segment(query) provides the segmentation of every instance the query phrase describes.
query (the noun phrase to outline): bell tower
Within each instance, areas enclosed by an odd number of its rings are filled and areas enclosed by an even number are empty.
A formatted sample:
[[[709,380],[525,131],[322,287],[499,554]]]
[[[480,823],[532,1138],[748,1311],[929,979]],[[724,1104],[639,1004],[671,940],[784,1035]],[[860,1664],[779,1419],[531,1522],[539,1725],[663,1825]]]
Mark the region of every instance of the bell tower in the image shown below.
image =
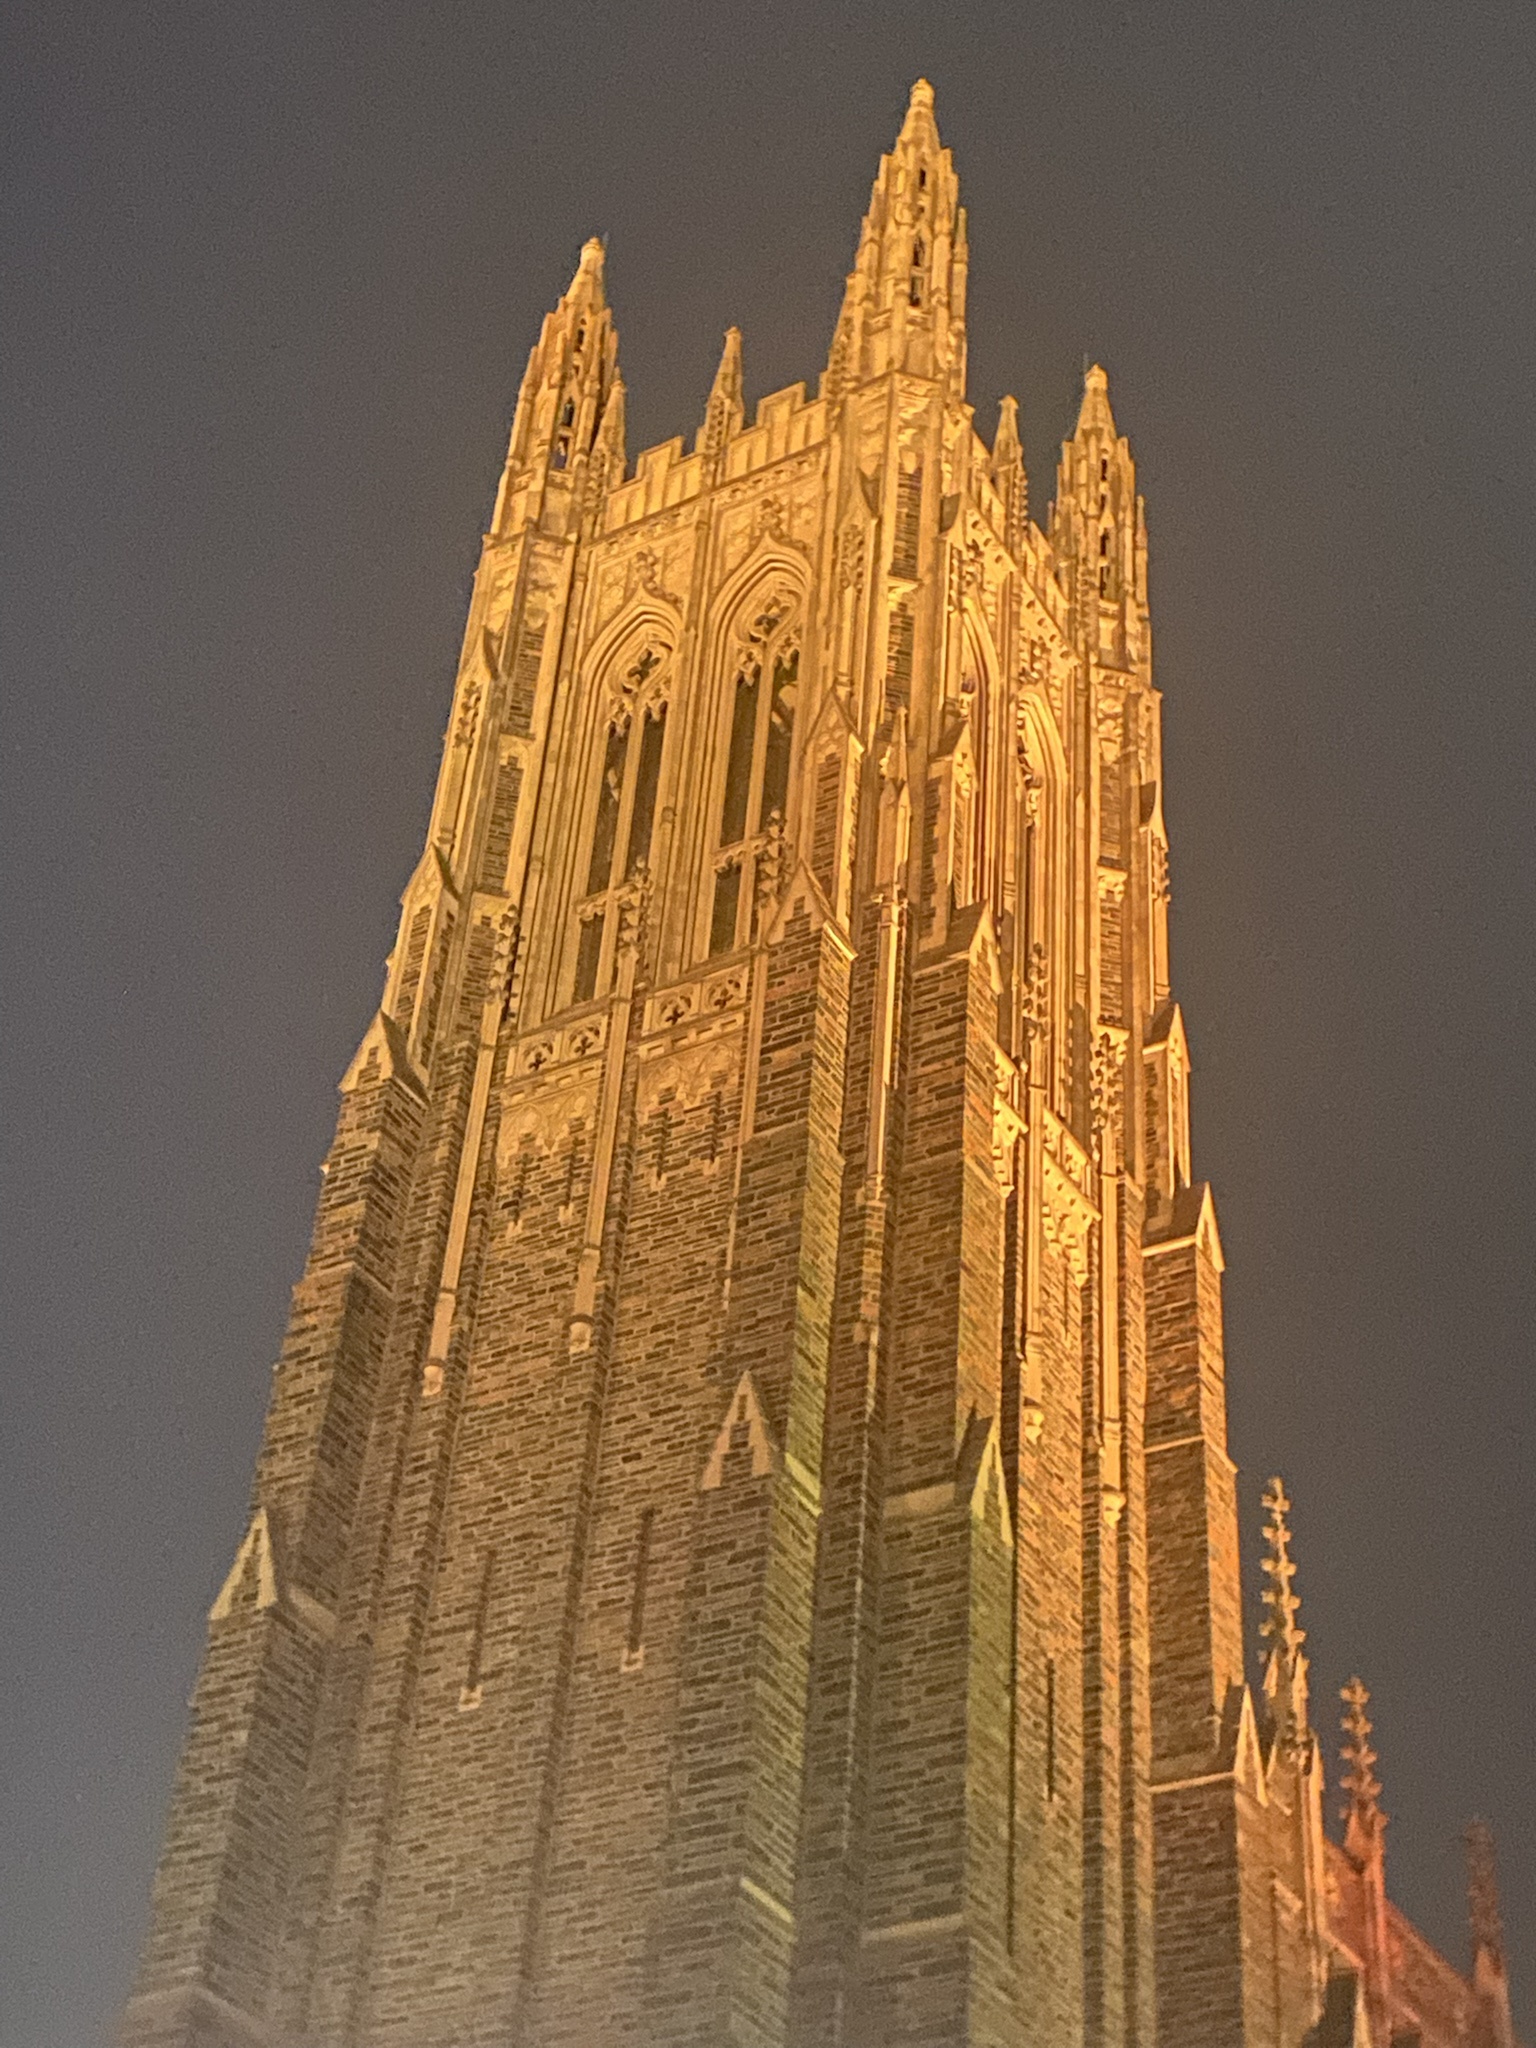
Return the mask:
[[[967,215],[922,80],[875,179],[822,377],[747,402],[742,334],[731,327],[696,431],[627,457],[624,388],[600,242],[589,240],[528,361],[470,605],[426,843],[406,886],[380,1007],[348,1068],[243,1528],[212,1612],[124,2048],[1300,2048],[1327,1989],[1320,1807],[1283,1488],[1270,1492],[1270,1673],[1257,1701],[1246,1686],[1214,1203],[1192,1168],[1189,1048],[1170,973],[1160,696],[1153,680],[1145,512],[1102,367],[1090,367],[1043,525],[1032,517],[1013,397],[984,442],[966,392]],[[1496,2034],[1502,1952],[1483,1912],[1477,1979]]]

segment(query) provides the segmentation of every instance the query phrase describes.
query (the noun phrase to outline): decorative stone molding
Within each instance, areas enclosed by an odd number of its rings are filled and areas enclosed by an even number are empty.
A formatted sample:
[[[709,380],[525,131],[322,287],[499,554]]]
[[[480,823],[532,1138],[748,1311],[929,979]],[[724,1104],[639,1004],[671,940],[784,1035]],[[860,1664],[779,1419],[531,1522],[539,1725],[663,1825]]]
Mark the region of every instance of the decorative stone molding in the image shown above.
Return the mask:
[[[509,1077],[535,1077],[585,1059],[606,1045],[608,1021],[605,1011],[591,1010],[558,1027],[533,1034],[513,1046],[508,1062]]]
[[[646,1001],[642,1021],[642,1034],[646,1036],[675,1027],[694,1017],[718,1015],[744,1006],[747,990],[747,971],[744,964],[678,983],[652,994]]]
[[[1092,1162],[1074,1136],[1052,1112],[1046,1110],[1042,1162],[1042,1222],[1046,1240],[1066,1262],[1076,1283],[1081,1286],[1088,1278],[1090,1233],[1099,1216],[1098,1205],[1091,1192]]]
[[[741,1016],[714,1018],[702,1023],[694,1034],[681,1037],[676,1043],[661,1039],[640,1043],[636,1109],[641,1119],[652,1113],[667,1096],[680,1110],[698,1106],[716,1092],[728,1092],[737,1078],[740,1061]]]
[[[505,1170],[525,1144],[532,1144],[538,1151],[550,1152],[558,1145],[574,1122],[580,1121],[590,1126],[595,1116],[600,1082],[600,1068],[595,1065],[564,1077],[544,1080],[529,1092],[513,1094],[504,1102],[498,1134],[498,1169]]]

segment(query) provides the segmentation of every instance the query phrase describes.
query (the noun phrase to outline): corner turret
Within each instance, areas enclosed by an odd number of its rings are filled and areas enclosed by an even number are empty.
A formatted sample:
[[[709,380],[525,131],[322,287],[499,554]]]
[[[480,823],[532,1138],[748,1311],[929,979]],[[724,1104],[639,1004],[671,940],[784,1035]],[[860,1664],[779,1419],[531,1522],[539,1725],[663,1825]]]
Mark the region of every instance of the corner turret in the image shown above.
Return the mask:
[[[1147,548],[1144,500],[1138,495],[1135,465],[1128,440],[1118,432],[1110,403],[1107,372],[1096,363],[1085,371],[1079,414],[1073,434],[1062,446],[1050,526],[1052,543],[1066,571],[1081,634],[1090,657],[1111,668],[1134,669],[1151,657],[1147,615]]]
[[[522,382],[491,530],[493,537],[504,538],[524,524],[536,524],[554,533],[566,532],[613,387],[618,380],[617,335],[604,290],[604,246],[593,237],[583,247],[572,282],[554,310],[545,319]]]
[[[965,372],[965,287],[968,259],[966,223],[950,152],[942,146],[934,117],[934,90],[921,78],[913,86],[908,109],[892,152],[881,159],[837,327],[826,383],[833,391],[895,368],[923,376],[950,375],[956,392],[963,392]]]

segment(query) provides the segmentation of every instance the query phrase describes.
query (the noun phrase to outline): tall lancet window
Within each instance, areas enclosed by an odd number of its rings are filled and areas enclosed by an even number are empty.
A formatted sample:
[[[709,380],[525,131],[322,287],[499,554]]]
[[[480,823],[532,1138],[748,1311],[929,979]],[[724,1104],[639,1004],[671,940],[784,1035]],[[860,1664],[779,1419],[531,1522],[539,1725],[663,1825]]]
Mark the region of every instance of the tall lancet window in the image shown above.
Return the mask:
[[[753,618],[732,665],[729,728],[710,920],[710,952],[721,954],[753,938],[758,878],[766,863],[777,862],[787,807],[800,656],[797,629],[788,598],[779,596]]]
[[[574,948],[573,1002],[589,1002],[609,986],[618,934],[618,897],[622,891],[648,879],[665,741],[667,710],[663,656],[648,645],[623,677],[603,735],[585,873],[580,876]]]

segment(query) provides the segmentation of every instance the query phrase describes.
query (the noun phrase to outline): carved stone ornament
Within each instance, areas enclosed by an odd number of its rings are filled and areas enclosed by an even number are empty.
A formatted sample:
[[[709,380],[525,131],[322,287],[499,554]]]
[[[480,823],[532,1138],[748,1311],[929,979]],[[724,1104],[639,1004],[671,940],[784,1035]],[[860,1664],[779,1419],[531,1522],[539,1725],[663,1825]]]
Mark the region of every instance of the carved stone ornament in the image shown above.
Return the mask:
[[[1170,902],[1171,894],[1168,848],[1159,836],[1152,834],[1151,841],[1152,888],[1156,900],[1165,905]]]
[[[787,529],[785,508],[781,499],[776,496],[770,496],[762,501],[757,507],[750,527],[749,546],[757,546],[764,538],[787,539]]]
[[[670,649],[648,640],[633,661],[615,668],[612,674],[613,687],[621,702],[628,706],[645,705],[660,701],[666,695],[668,679],[667,666]]]
[[[638,589],[655,595],[658,587],[659,565],[655,553],[646,547],[637,550],[629,560],[626,579],[626,595],[633,595]]]
[[[616,900],[618,915],[617,947],[620,954],[639,951],[644,941],[651,886],[649,866],[641,861],[628,880],[617,893]]]
[[[1042,1188],[1043,1195],[1042,1226],[1047,1243],[1064,1259],[1075,1283],[1080,1286],[1086,1282],[1089,1270],[1089,1235],[1098,1211],[1086,1203],[1048,1153],[1044,1162]]]
[[[508,1061],[509,1077],[520,1079],[549,1074],[565,1068],[600,1050],[606,1041],[607,1019],[603,1011],[593,1010],[562,1029],[539,1032],[514,1046]]]
[[[454,736],[455,745],[466,748],[472,745],[478,728],[480,711],[483,698],[483,683],[479,675],[473,675],[467,681],[461,694]]]
[[[782,892],[787,865],[787,845],[782,816],[775,810],[770,816],[759,839],[755,867],[754,883],[759,916],[765,926]]]
[[[638,1069],[636,1103],[637,1115],[642,1119],[650,1114],[667,1098],[680,1110],[696,1107],[715,1093],[727,1094],[737,1085],[741,1053],[741,1017],[711,1021],[699,1034],[674,1047],[658,1041],[642,1049]]]
[[[835,576],[838,588],[845,591],[859,584],[863,576],[865,556],[865,538],[862,523],[855,519],[849,519],[837,536]]]
[[[1063,1122],[1047,1109],[1043,1122],[1044,1142],[1042,1162],[1042,1223],[1047,1242],[1065,1259],[1078,1286],[1088,1277],[1090,1233],[1100,1214],[1090,1189],[1094,1178],[1090,1156]]]
[[[509,904],[496,919],[488,991],[488,996],[498,1001],[504,1016],[511,1001],[519,952],[520,920],[517,908]]]
[[[1091,1079],[1092,1121],[1095,1137],[1101,1137],[1105,1130],[1119,1122],[1123,1101],[1124,1053],[1123,1034],[1101,1031],[1095,1039],[1092,1057]]]
[[[1000,1191],[1006,1194],[1011,1191],[1015,1183],[1015,1156],[1017,1143],[1025,1132],[1024,1120],[1013,1103],[1001,1093],[994,1097],[992,1141],[992,1155],[994,1175]]]
[[[580,1122],[590,1127],[595,1116],[600,1075],[596,1062],[509,1089],[503,1102],[498,1133],[497,1152],[498,1170],[506,1172],[522,1149],[528,1145],[548,1155],[562,1144],[573,1123]]]
[[[647,1035],[673,1029],[694,1017],[718,1015],[743,1006],[746,993],[745,971],[738,967],[673,985],[650,996],[645,1008],[642,1030]]]

